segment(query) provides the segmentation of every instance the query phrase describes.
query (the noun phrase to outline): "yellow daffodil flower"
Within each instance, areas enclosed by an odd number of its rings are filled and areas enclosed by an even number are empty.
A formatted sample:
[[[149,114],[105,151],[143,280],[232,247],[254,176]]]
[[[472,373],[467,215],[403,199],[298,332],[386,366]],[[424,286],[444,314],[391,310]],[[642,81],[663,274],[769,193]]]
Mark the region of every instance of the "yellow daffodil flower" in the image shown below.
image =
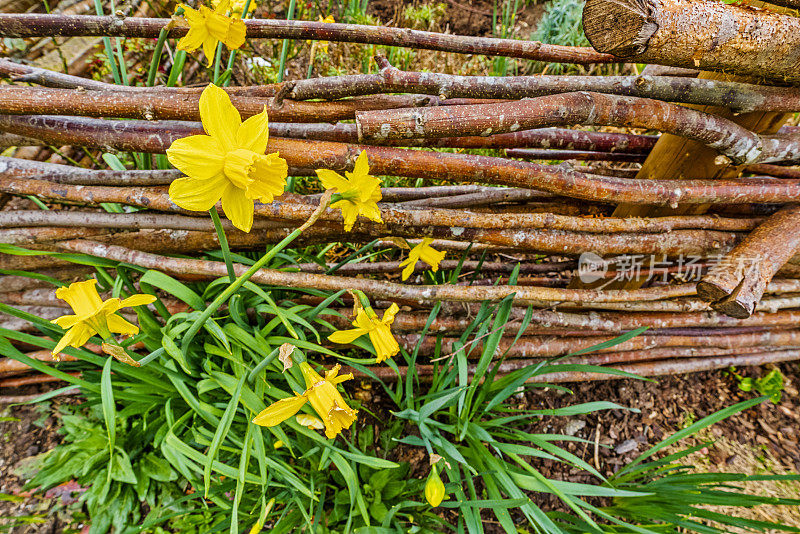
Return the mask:
[[[423,238],[422,242],[409,251],[409,257],[399,265],[405,267],[402,272],[402,281],[407,280],[412,273],[417,262],[421,260],[431,266],[432,269],[435,273],[439,268],[439,264],[445,256],[446,252],[436,250],[429,245],[433,242],[433,238]]]
[[[246,0],[230,0],[230,4],[229,9],[231,14],[234,15],[240,16],[243,12],[246,2]],[[256,9],[257,5],[256,0],[251,0],[250,4],[248,8],[248,13],[252,13]],[[216,10],[219,6],[224,0],[212,0],[212,5]]]
[[[213,61],[217,43],[221,41],[231,49],[238,49],[245,43],[246,26],[240,18],[234,18],[227,16],[231,4],[230,0],[220,0],[212,10],[205,6],[200,6],[199,11],[184,4],[178,4],[184,11],[184,17],[189,26],[189,30],[185,36],[178,41],[177,50],[193,51],[202,46],[209,64]]]
[[[256,424],[268,427],[275,426],[297,413],[306,403],[310,403],[315,412],[319,415],[324,424],[325,433],[328,438],[334,438],[344,429],[349,428],[356,419],[357,410],[351,409],[337,389],[336,384],[353,378],[352,374],[337,376],[341,366],[337,364],[332,370],[326,371],[324,379],[306,362],[300,362],[299,366],[306,382],[306,389],[304,393],[275,402],[260,413],[252,420]]]
[[[85,281],[72,283],[69,287],[61,287],[56,290],[56,296],[69,304],[75,314],[59,317],[52,322],[68,330],[58,343],[51,353],[55,356],[68,345],[77,348],[83,346],[93,335],[98,334],[105,339],[113,333],[128,335],[136,335],[139,331],[138,327],[115,313],[122,308],[150,304],[157,299],[151,295],[137,294],[123,300],[112,298],[103,302],[96,288],[97,280],[93,279]]]
[[[195,211],[208,211],[221,199],[223,210],[234,226],[246,232],[252,228],[255,198],[266,204],[283,193],[288,172],[287,162],[276,153],[265,155],[268,138],[268,119],[266,110],[242,122],[238,110],[233,106],[227,93],[211,83],[201,94],[199,105],[203,128],[208,135],[195,135],[175,140],[167,151],[169,162],[188,176],[172,181],[169,190],[170,200],[184,209]]]
[[[445,497],[445,486],[438,473],[437,465],[431,465],[431,471],[427,480],[424,490],[425,497],[428,503],[433,507],[439,506]]]
[[[315,170],[322,184],[327,189],[332,189],[344,198],[331,204],[331,208],[342,210],[345,231],[351,230],[358,216],[362,215],[376,222],[382,223],[380,211],[376,203],[381,200],[380,179],[369,175],[369,165],[366,152],[362,151],[356,161],[353,172],[345,172],[346,178],[331,170],[325,169]]]
[[[364,334],[368,334],[376,353],[376,362],[379,363],[399,353],[400,347],[391,332],[390,327],[399,309],[398,305],[393,303],[384,313],[383,319],[379,319],[372,308],[359,309],[352,324],[357,328],[335,332],[328,337],[331,342],[343,344],[351,343]]]

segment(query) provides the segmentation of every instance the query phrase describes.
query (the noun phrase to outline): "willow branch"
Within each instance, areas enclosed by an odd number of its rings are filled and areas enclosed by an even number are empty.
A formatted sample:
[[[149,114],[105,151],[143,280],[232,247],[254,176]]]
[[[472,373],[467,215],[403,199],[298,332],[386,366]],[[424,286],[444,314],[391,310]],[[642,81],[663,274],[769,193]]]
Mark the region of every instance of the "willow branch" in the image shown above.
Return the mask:
[[[557,302],[569,301],[592,302],[619,302],[659,300],[695,294],[694,284],[689,284],[632,290],[614,290],[602,291],[587,289],[570,290],[565,289],[507,286],[485,287],[466,287],[442,285],[428,286],[412,286],[384,281],[303,273],[291,273],[267,269],[262,269],[252,276],[252,281],[263,284],[336,291],[343,288],[362,291],[374,298],[421,302],[451,301],[470,302],[497,301],[512,295],[514,301],[523,304],[544,306]],[[61,249],[134,264],[144,267],[158,269],[169,274],[190,274],[211,276],[215,278],[227,276],[225,263],[185,258],[172,258],[86,240],[71,240],[58,243]],[[238,276],[248,268],[238,264],[234,266]]]
[[[625,162],[642,163],[647,159],[647,154],[636,154],[616,152],[602,152],[575,150],[557,150],[514,148],[505,150],[505,156],[512,158],[518,158],[526,160],[569,160],[592,161],[604,161]]]
[[[200,93],[191,93],[132,91],[84,91],[68,89],[1,85],[0,90],[0,113],[11,114],[47,114],[129,118],[152,120],[156,119],[200,121],[199,104]],[[284,100],[277,105],[273,98],[242,96],[234,94],[231,98],[232,103],[245,119],[263,111],[265,106],[271,119],[280,122],[330,122],[353,119],[356,111],[361,110],[448,104],[435,97],[424,95],[379,95],[332,102],[299,102]]]
[[[540,42],[454,35],[399,28],[347,24],[267,19],[249,19],[245,21],[248,39],[304,39],[371,44],[471,54],[511,57],[541,61],[585,64],[617,62],[611,55],[597,53],[590,48],[573,47],[544,44]],[[0,34],[10,37],[93,36],[118,36],[156,38],[161,30],[169,23],[171,19],[138,18],[123,18],[112,16],[44,15],[33,14],[16,15],[0,14]],[[183,37],[188,28],[174,27],[169,32],[169,37]]]
[[[654,145],[658,137],[652,136],[603,132],[592,132],[554,128],[545,128],[481,137],[450,137],[435,139],[417,139],[385,140],[378,144],[402,146],[469,148],[511,148],[530,147],[572,149],[599,151],[647,153]],[[199,122],[179,121],[107,120],[78,117],[37,115],[0,116],[0,129],[23,130],[44,135],[44,140],[59,142],[74,141],[74,144],[102,147],[102,139],[81,136],[81,132],[113,131],[115,135],[124,139],[153,136],[164,137],[164,142],[170,142],[176,138],[204,133]],[[357,126],[350,123],[289,123],[269,122],[269,132],[271,136],[287,138],[353,143],[358,142]]]
[[[729,107],[738,112],[761,111],[778,111],[791,112],[800,110],[800,90],[793,88],[765,86],[745,83],[667,76],[565,76],[549,75],[527,76],[459,76],[433,72],[412,72],[402,71],[390,65],[386,59],[378,56],[380,74],[353,75],[310,79],[284,82],[280,94],[295,100],[323,99],[330,100],[347,97],[386,93],[407,93],[437,95],[441,98],[482,98],[515,100],[570,92],[585,91],[700,105]]]
[[[735,180],[632,180],[611,176],[591,176],[566,168],[492,157],[315,141],[270,138],[267,151],[280,153],[291,166],[298,168],[328,168],[339,171],[351,169],[361,150],[366,151],[373,174],[473,183],[477,182],[546,191],[564,196],[601,202],[676,206],[680,203],[699,204],[739,204],[762,203],[780,204],[792,202],[800,196],[800,182],[793,180],[779,180],[751,178]],[[81,121],[67,118],[18,117],[0,116],[0,129],[50,140],[68,140],[68,144],[91,144],[145,152],[164,152],[176,136],[166,130],[152,131],[146,137],[128,132],[121,134],[105,129],[86,130],[80,128]]]
[[[565,124],[580,124],[633,127],[658,130],[701,142],[740,164],[790,160],[800,158],[800,134],[790,133],[760,136],[729,120],[689,108],[654,100],[584,92],[561,94],[515,102],[421,109],[407,109],[355,112],[361,140],[439,137],[458,135],[486,135]]]
[[[754,366],[800,359],[800,350],[781,350],[749,353],[737,356],[729,355],[695,358],[667,359],[654,361],[608,366],[614,369],[642,376],[658,376],[696,372],[734,367]],[[534,376],[529,382],[550,383],[563,383],[602,380],[617,380],[624,378],[618,375],[575,371],[562,371]],[[505,361],[500,364],[498,376],[503,376],[514,371],[539,364],[537,360],[518,359]],[[416,365],[414,369],[415,376],[422,382],[430,382],[434,374],[434,365]],[[398,373],[389,368],[377,367],[369,370],[382,380],[392,382],[398,380]],[[344,368],[343,372],[353,373],[356,377],[368,379],[372,377],[353,368]],[[399,378],[404,379],[408,372],[408,367],[398,367]],[[474,374],[476,365],[472,364],[467,368],[470,376]]]

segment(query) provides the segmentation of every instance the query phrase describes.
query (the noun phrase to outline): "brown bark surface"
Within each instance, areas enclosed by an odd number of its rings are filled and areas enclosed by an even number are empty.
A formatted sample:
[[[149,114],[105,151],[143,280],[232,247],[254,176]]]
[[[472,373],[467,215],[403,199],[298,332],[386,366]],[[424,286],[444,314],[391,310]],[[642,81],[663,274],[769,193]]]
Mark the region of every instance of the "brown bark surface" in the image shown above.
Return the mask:
[[[583,22],[585,34],[595,49],[638,63],[650,63],[751,76],[796,84],[800,83],[800,18],[741,5],[735,5],[709,0],[588,0],[584,9]]]

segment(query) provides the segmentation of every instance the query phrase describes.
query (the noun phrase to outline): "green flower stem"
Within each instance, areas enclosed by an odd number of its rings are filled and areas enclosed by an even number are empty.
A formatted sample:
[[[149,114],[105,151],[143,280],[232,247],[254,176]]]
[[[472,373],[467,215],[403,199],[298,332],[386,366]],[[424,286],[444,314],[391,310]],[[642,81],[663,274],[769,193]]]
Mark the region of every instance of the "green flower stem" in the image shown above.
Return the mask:
[[[282,82],[284,78],[286,62],[288,57],[289,47],[289,40],[285,38],[282,42],[282,48],[281,52],[277,82]],[[290,0],[287,16],[287,20],[292,20],[294,16],[295,10],[295,0]]]
[[[209,210],[218,238],[231,283],[235,281],[236,277],[234,269],[229,246],[224,229],[222,226],[221,221],[216,206],[214,206]]]
[[[167,37],[173,24],[171,21],[160,31],[157,43],[154,49],[148,73],[146,84],[149,87],[154,87],[160,61],[160,60]]]
[[[222,72],[224,77],[225,73],[232,72],[234,62],[238,51],[234,49],[229,51],[229,57],[227,63],[226,71]],[[244,19],[248,18],[250,14],[249,12],[249,8],[251,4],[251,0],[246,0],[243,10],[241,18]],[[222,85],[227,88],[231,82],[232,76],[228,75],[225,79]]]
[[[183,69],[186,57],[186,53],[184,50],[180,50],[175,53],[173,62],[168,79],[167,84],[168,87],[173,87],[177,82],[179,76]]]
[[[320,201],[320,205],[306,222],[295,230],[271,249],[233,282],[221,293],[212,302],[190,326],[183,338],[181,348],[184,354],[188,354],[188,348],[196,334],[205,323],[225,301],[238,291],[244,283],[288,245],[301,235],[304,230],[314,224],[330,203],[330,194],[324,194]]]
[[[216,46],[215,53],[213,69],[214,74],[213,75],[214,84],[218,86],[218,82],[220,75],[220,71],[222,52],[222,43],[218,42]]]

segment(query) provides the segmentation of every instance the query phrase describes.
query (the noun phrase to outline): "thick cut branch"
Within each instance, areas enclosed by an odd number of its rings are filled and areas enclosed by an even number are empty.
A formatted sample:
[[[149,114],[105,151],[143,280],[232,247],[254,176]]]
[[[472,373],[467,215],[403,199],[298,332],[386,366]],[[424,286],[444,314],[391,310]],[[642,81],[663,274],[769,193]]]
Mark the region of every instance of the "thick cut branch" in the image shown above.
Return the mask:
[[[295,39],[304,39],[384,45],[470,54],[513,57],[548,62],[559,62],[584,64],[617,62],[616,58],[587,48],[552,45],[531,41],[462,36],[392,27],[268,19],[245,20],[248,38]],[[9,37],[94,36],[119,36],[156,38],[171,19],[137,18],[124,18],[108,16],[50,15],[27,14],[23,15],[0,14],[0,34]],[[169,37],[180,37],[186,34],[187,28],[175,27],[169,33]]]
[[[800,19],[787,15],[709,0],[588,0],[583,11],[583,25],[586,36],[596,50],[609,53],[632,62],[651,63],[722,72],[795,83],[800,82]]]
[[[488,135],[557,125],[574,124],[620,126],[653,129],[698,141],[718,151],[739,164],[800,159],[800,134],[790,133],[760,136],[729,120],[688,108],[655,100],[584,92],[575,92],[513,102],[418,109],[407,109],[355,112],[360,140],[442,137],[455,135]]]
[[[756,229],[721,262],[702,278],[698,285],[698,295],[703,299],[712,303],[714,309],[734,317],[747,318],[753,313],[767,286],[779,269],[800,250],[800,206],[787,206],[772,216]]]

